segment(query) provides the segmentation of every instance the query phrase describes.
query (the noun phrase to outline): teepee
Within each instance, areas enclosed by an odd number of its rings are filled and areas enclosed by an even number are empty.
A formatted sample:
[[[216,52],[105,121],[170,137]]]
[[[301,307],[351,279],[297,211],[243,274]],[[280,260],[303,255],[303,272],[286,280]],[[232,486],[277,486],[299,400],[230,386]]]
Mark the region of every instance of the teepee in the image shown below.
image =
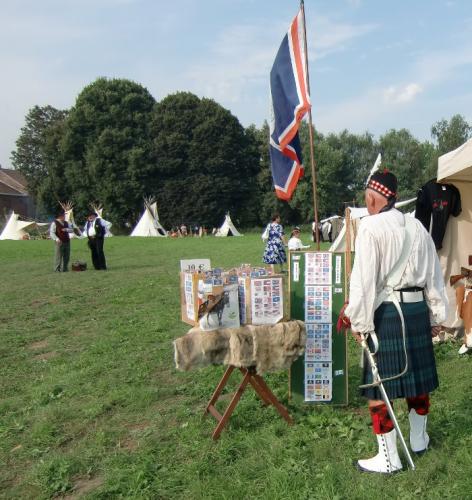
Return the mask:
[[[14,212],[12,212],[3,230],[0,235],[0,240],[20,240],[29,239],[29,235],[28,231],[39,228],[35,221],[23,221],[19,220],[19,215]]]
[[[236,236],[242,236],[235,227],[232,221],[229,213],[225,214],[225,219],[221,227],[216,231],[215,236],[219,237]]]
[[[157,208],[157,203],[151,198],[144,200],[144,211],[139,221],[133,230],[130,236],[151,237],[167,237],[167,232],[160,223]]]
[[[111,223],[103,218],[103,206],[100,204],[91,204],[90,206],[95,213],[97,213],[98,217],[102,219],[102,220],[105,225],[105,237],[110,237],[114,235],[111,232],[112,223]]]
[[[79,228],[75,222],[73,211],[73,204],[70,200],[65,202],[59,202],[61,206],[65,213],[65,221],[72,225],[74,232],[68,234],[70,238],[75,238],[79,236],[76,232],[77,230],[80,236],[81,233]]]

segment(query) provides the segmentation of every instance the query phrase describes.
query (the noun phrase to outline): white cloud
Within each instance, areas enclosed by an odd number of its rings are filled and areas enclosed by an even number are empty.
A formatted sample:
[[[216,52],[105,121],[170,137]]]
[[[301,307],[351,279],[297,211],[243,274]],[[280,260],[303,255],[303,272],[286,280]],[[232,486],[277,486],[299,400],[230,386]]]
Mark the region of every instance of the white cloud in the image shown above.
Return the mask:
[[[356,24],[340,22],[336,22],[327,17],[313,15],[307,18],[307,36],[310,53],[310,60],[314,60],[323,58],[335,52],[342,51],[351,46],[354,41],[378,29],[378,25],[372,23],[362,24]]]
[[[260,93],[261,85],[268,89],[268,77],[276,52],[289,24],[278,22],[277,24],[263,25],[237,25],[229,27],[216,36],[216,44],[205,61],[198,61],[186,69],[185,76],[196,93],[214,98],[226,106],[235,106],[242,103],[250,105],[248,96]],[[307,18],[308,46],[310,61],[317,60],[335,52],[344,50],[352,44],[354,40],[371,32],[378,27],[373,24],[354,24],[335,22],[319,15]]]
[[[391,86],[384,90],[384,98],[386,102],[395,103],[406,103],[414,100],[417,95],[423,91],[422,86],[417,83],[410,83],[403,86]]]

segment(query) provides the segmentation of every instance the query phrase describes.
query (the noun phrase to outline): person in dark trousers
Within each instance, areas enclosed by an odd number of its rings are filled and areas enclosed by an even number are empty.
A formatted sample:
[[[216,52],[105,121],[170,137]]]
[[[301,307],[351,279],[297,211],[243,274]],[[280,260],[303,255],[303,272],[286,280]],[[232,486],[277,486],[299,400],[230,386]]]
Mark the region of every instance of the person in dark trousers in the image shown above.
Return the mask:
[[[52,223],[49,231],[50,237],[55,243],[55,256],[54,271],[59,272],[67,272],[70,258],[70,233],[73,232],[73,225],[65,221],[65,213],[63,209],[57,212],[56,218]]]
[[[83,235],[88,238],[88,245],[91,251],[92,262],[95,269],[98,270],[106,270],[107,266],[103,248],[104,248],[104,240],[106,232],[106,227],[104,222],[94,211],[90,211],[87,217],[87,221],[84,227]]]

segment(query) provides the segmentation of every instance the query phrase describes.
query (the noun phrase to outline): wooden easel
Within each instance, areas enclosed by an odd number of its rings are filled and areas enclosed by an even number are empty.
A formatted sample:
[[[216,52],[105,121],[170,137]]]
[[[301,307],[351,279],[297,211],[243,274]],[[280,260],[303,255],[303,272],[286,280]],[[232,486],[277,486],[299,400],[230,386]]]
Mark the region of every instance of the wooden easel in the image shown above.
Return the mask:
[[[215,406],[232,373],[237,367],[229,365],[214,392],[205,410],[205,414],[211,414],[218,422],[218,423],[212,435],[213,440],[217,440],[224,428],[227,424],[242,395],[249,384],[253,387],[266,406],[273,405],[281,416],[286,420],[288,424],[293,424],[293,420],[287,410],[279,401],[267,385],[263,378],[257,374],[255,367],[245,368],[238,368],[243,375],[243,379],[222,416]]]

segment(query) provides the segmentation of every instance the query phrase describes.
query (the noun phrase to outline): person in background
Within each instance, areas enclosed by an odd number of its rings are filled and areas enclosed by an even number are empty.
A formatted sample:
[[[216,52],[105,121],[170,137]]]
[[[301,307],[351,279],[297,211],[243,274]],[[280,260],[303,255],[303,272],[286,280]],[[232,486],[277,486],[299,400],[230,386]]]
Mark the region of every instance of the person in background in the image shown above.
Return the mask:
[[[106,259],[104,253],[104,240],[107,228],[107,224],[92,210],[88,214],[86,223],[83,232],[83,237],[88,237],[88,245],[91,251],[92,262],[95,269],[98,270],[107,270]]]
[[[279,214],[275,214],[272,218],[272,222],[269,225],[269,233],[268,238],[263,256],[263,262],[271,265],[273,270],[275,264],[280,265],[280,272],[284,272],[283,266],[287,259],[284,246],[286,244],[285,240],[283,227],[280,223],[281,219]]]
[[[322,223],[318,222],[318,225],[315,220],[313,220],[312,225],[312,241],[316,242],[317,241],[316,234],[318,232],[319,241],[321,242],[323,241],[323,237],[321,228],[321,224]]]
[[[50,237],[55,243],[55,256],[54,271],[59,272],[67,272],[70,258],[70,235],[74,230],[73,224],[69,223],[65,220],[65,210],[59,210],[54,221],[52,223],[49,230]]]
[[[301,232],[299,227],[296,227],[292,230],[291,237],[288,242],[288,249],[294,251],[308,248],[311,246],[309,245],[303,245],[302,240],[301,242],[300,236]]]
[[[332,223],[329,221],[327,221],[323,224],[321,234],[322,232],[322,239],[323,241],[327,241],[332,242]]]

